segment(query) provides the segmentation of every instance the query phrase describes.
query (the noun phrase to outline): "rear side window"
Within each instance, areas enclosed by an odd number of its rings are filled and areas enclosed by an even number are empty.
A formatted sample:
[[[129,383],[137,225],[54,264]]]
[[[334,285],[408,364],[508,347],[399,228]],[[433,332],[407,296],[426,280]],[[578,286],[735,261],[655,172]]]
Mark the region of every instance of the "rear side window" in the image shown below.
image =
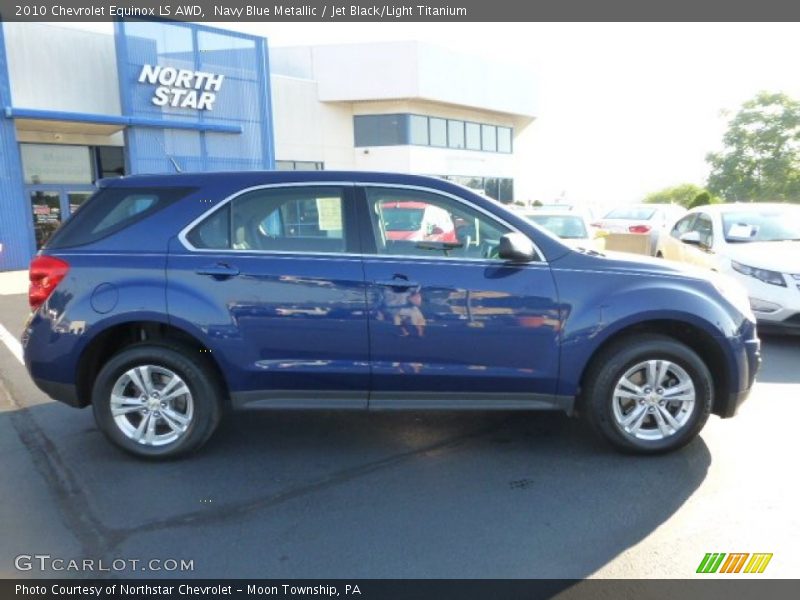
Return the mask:
[[[289,252],[339,253],[345,251],[347,243],[344,227],[344,201],[343,190],[338,187],[309,187],[266,188],[241,195],[213,213],[189,232],[185,239],[195,249],[222,249]]]
[[[136,188],[111,187],[100,189],[56,232],[47,244],[47,248],[54,249],[85,245],[99,240],[123,229],[147,217],[191,193],[193,188]]]

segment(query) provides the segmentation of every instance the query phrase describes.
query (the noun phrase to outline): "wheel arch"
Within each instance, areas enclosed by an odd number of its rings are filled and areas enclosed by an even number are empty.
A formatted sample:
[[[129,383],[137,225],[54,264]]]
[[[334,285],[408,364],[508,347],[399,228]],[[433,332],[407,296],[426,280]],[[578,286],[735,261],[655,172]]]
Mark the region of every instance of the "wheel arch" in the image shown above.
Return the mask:
[[[96,375],[110,358],[126,347],[136,343],[147,342],[171,346],[177,346],[197,353],[209,366],[225,391],[224,403],[229,404],[228,382],[223,370],[211,350],[195,336],[183,329],[162,321],[148,320],[132,320],[112,324],[94,335],[81,352],[76,368],[76,385],[81,407],[91,404],[91,393]]]
[[[674,318],[663,318],[637,322],[621,328],[606,336],[604,340],[596,346],[582,368],[578,382],[578,406],[581,406],[585,381],[595,363],[609,347],[644,334],[659,334],[673,339],[689,347],[704,361],[712,376],[714,391],[714,398],[712,406],[712,414],[724,413],[724,405],[727,400],[731,387],[731,369],[729,359],[725,352],[721,339],[702,327],[688,321]]]

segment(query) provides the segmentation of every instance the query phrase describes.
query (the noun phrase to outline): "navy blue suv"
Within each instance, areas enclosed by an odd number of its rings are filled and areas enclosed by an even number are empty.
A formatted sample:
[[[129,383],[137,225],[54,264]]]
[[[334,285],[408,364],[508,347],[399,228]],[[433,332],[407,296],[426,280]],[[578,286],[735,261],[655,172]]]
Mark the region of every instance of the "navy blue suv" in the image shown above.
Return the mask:
[[[545,231],[489,199],[442,180],[407,175],[345,172],[249,172],[134,176],[102,182],[98,191],[58,230],[30,264],[30,301],[33,311],[23,334],[25,363],[34,381],[47,395],[75,407],[92,406],[98,425],[113,443],[140,457],[171,457],[196,449],[210,437],[228,408],[315,409],[554,409],[581,415],[618,449],[653,454],[679,448],[696,436],[711,413],[731,418],[752,387],[759,362],[759,342],[745,291],[732,281],[659,261],[570,249]]]

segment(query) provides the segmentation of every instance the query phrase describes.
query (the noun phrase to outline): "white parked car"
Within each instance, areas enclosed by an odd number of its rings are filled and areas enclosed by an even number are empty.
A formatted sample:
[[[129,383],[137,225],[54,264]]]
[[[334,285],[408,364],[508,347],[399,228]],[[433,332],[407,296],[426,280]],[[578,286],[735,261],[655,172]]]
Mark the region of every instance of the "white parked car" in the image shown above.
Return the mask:
[[[568,245],[572,247],[581,247],[600,252],[604,250],[605,242],[602,231],[591,225],[587,217],[582,212],[572,212],[543,210],[525,211],[524,216],[532,222],[542,227],[560,238]]]
[[[681,216],[686,213],[686,209],[679,205],[671,204],[631,204],[617,207],[609,212],[594,225],[610,233],[636,234],[649,236],[649,242],[647,246],[647,253],[654,256],[660,240],[667,232],[672,224]]]
[[[663,237],[657,255],[665,258],[693,264],[733,276],[747,288],[751,306],[757,318],[761,330],[800,331],[800,205],[755,203],[748,203],[711,205],[695,208],[675,224],[669,235]]]

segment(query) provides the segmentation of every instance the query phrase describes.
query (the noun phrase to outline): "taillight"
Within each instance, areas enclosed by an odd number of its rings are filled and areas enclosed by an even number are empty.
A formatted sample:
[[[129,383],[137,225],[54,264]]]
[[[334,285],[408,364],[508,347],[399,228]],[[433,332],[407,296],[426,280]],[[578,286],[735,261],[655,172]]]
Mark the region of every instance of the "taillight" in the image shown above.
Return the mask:
[[[69,269],[69,264],[61,259],[49,256],[37,256],[31,261],[29,271],[29,304],[34,311],[45,302],[50,296],[54,290],[66,275]]]
[[[651,228],[649,225],[639,224],[641,225],[631,225],[628,229],[629,233],[640,234],[645,234],[650,232]]]

